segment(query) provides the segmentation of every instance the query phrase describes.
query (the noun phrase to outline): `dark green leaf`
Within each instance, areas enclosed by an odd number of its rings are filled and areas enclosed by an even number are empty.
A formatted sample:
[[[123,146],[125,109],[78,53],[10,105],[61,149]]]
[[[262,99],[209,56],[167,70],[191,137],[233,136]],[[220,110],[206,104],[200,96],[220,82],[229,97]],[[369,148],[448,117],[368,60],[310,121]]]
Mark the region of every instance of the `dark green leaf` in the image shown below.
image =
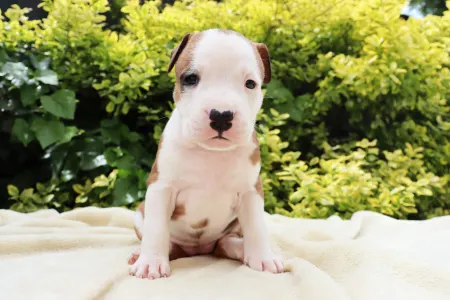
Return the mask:
[[[24,207],[23,203],[19,202],[15,203],[10,207],[11,210],[19,212],[24,212]]]
[[[60,143],[66,143],[71,141],[73,137],[75,137],[78,133],[79,131],[77,127],[73,126],[66,126],[65,129],[64,136]]]
[[[109,165],[114,166],[115,168],[118,159],[123,155],[123,154],[122,150],[118,147],[114,148],[108,148],[104,153],[104,155]]]
[[[54,71],[48,70],[40,70],[36,79],[45,84],[52,85],[58,85],[58,79],[57,75]]]
[[[69,119],[73,119],[74,118],[76,102],[75,93],[70,90],[64,89],[56,92],[50,96],[41,96],[41,102],[45,110],[58,117]]]
[[[267,97],[270,97],[275,99],[273,100],[277,103],[293,102],[295,100],[290,90],[283,86],[283,85],[280,81],[276,80],[272,80],[266,87],[267,91]]]
[[[67,144],[62,144],[64,145],[59,145],[53,149],[50,153],[50,157],[51,163],[50,163],[52,171],[52,174],[53,178],[58,178],[59,176],[64,163],[64,161],[69,152],[68,153],[69,145]]]
[[[128,136],[128,140],[131,142],[136,142],[140,140],[141,140],[141,136],[136,132],[131,132]]]
[[[39,97],[39,94],[36,86],[25,85],[20,88],[20,99],[22,103],[24,106],[28,106],[34,104]]]
[[[137,167],[137,165],[133,156],[129,155],[124,155],[117,160],[116,165],[119,169],[132,169]]]
[[[117,144],[121,143],[120,142],[120,130],[121,126],[120,125],[116,119],[112,119],[114,120],[103,120],[101,123],[101,133],[106,142],[111,142]]]
[[[6,79],[10,80],[12,84],[18,87],[22,86],[24,83],[28,81],[28,68],[21,62],[16,63],[8,62],[4,64],[0,73],[0,77],[5,75]]]
[[[81,160],[80,169],[84,171],[87,171],[92,170],[98,167],[103,166],[108,164],[106,160],[104,155],[99,155],[93,154],[95,155],[89,154],[85,154],[81,156]]]
[[[47,70],[50,63],[50,58],[48,57],[46,57],[39,61],[34,55],[31,55],[30,58],[30,60],[34,68],[38,70]]]
[[[131,176],[127,178],[117,178],[115,186],[113,192],[113,201],[112,206],[122,206],[127,205],[139,200],[138,193],[138,184],[137,180],[133,180]]]
[[[28,203],[24,203],[24,211],[27,212],[34,212],[38,210],[38,207],[32,202],[26,202]]]
[[[61,172],[61,179],[63,182],[67,182],[75,178],[79,170],[80,166],[80,158],[74,154],[70,153],[66,158],[66,160]]]
[[[43,149],[54,143],[55,143],[63,139],[65,131],[64,125],[62,122],[54,120],[47,120],[43,118],[38,117],[32,122],[31,128],[34,132]]]
[[[41,183],[37,183],[36,186],[37,191],[41,194],[45,194],[47,191],[47,189],[45,185]]]
[[[13,135],[19,139],[25,147],[34,139],[34,135],[28,123],[23,119],[16,119],[13,126],[12,131]]]
[[[58,197],[57,199],[58,203],[62,204],[68,202],[70,199],[70,193],[66,192],[65,193],[61,193]]]
[[[5,50],[1,49],[0,50],[0,64],[2,64],[6,62],[9,58]]]

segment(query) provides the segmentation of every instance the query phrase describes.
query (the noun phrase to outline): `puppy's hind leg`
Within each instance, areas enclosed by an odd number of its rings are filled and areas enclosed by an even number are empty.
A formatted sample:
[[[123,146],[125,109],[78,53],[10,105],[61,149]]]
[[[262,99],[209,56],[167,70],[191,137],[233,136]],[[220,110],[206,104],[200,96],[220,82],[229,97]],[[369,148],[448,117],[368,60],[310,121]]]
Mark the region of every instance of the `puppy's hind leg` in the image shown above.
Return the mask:
[[[239,235],[235,233],[231,233],[221,238],[218,242],[215,249],[213,255],[219,257],[226,258],[243,262],[244,260],[244,247],[243,238],[239,237]]]

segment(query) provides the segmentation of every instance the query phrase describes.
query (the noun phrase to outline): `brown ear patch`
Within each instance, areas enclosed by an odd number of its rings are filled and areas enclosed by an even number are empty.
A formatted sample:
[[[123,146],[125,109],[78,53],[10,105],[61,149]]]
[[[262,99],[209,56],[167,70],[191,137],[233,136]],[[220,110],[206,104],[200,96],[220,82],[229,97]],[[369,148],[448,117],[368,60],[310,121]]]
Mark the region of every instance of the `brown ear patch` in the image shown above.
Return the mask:
[[[176,204],[173,212],[171,218],[173,220],[177,220],[183,216],[184,216],[186,212],[185,213],[185,208],[184,204]]]
[[[263,75],[263,83],[266,84],[270,82],[271,80],[271,63],[270,58],[269,51],[266,45],[262,43],[253,43],[257,53],[260,58],[258,61],[259,66],[261,71]]]
[[[199,229],[207,227],[207,226],[209,222],[210,221],[206,218],[196,223],[189,225],[194,229]]]
[[[172,50],[170,62],[168,68],[168,72],[172,72],[171,71],[175,65],[179,58],[181,54],[187,45],[191,35],[190,33],[186,34],[185,34],[181,42],[177,47]]]
[[[188,35],[189,37],[184,36],[183,40],[179,46],[173,50],[171,60],[169,66],[169,73],[175,65],[176,73],[176,79],[175,86],[173,94],[174,101],[177,102],[181,97],[182,90],[182,86],[180,80],[181,75],[185,72],[190,68],[192,64],[193,54],[194,49],[201,37],[201,33],[193,33]]]

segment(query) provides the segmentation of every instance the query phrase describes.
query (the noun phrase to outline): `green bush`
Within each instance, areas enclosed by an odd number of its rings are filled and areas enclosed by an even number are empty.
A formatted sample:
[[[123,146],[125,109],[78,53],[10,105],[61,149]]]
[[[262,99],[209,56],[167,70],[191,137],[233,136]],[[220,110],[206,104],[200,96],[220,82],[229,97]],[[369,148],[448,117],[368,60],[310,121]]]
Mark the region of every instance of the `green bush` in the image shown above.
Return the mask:
[[[0,22],[0,125],[6,143],[0,149],[10,200],[1,203],[19,211],[31,211],[47,207],[65,210],[88,205],[133,207],[144,198],[146,177],[154,159],[160,134],[173,107],[171,98],[174,75],[166,73],[170,52],[185,33],[215,27],[233,29],[257,41],[266,43],[271,51],[274,80],[265,87],[266,98],[258,119],[257,129],[262,155],[262,175],[266,199],[266,210],[296,217],[321,218],[336,214],[346,218],[356,211],[365,209],[404,219],[422,219],[450,213],[450,105],[450,12],[420,20],[398,18],[405,1],[322,0],[313,2],[305,0],[282,1],[272,0],[178,1],[172,6],[164,6],[158,1],[115,1],[111,13],[107,0],[44,0],[41,6],[49,13],[46,19],[32,22],[26,18],[28,10],[14,6],[4,13]],[[120,19],[120,23],[108,28],[105,23],[107,13]]]

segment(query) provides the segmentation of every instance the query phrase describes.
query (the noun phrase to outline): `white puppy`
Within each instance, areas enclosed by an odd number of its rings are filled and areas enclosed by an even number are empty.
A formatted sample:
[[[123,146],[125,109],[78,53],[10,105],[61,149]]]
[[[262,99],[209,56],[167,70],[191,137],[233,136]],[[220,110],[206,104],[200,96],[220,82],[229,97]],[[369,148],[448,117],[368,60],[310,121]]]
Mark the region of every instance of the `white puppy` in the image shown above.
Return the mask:
[[[264,44],[252,42],[236,32],[212,29],[206,31],[185,35],[181,43],[172,53],[169,70],[176,66],[176,83],[173,95],[176,107],[164,130],[154,164],[150,173],[145,201],[138,208],[135,220],[135,229],[138,237],[142,240],[141,245],[129,258],[130,274],[140,278],[152,279],[170,276],[169,260],[189,256],[213,253],[218,256],[241,261],[254,269],[274,273],[283,272],[283,264],[280,258],[271,251],[266,227],[263,219],[264,205],[262,185],[259,177],[260,167],[260,154],[254,126],[263,98],[261,85],[270,81],[271,71],[268,49]]]

